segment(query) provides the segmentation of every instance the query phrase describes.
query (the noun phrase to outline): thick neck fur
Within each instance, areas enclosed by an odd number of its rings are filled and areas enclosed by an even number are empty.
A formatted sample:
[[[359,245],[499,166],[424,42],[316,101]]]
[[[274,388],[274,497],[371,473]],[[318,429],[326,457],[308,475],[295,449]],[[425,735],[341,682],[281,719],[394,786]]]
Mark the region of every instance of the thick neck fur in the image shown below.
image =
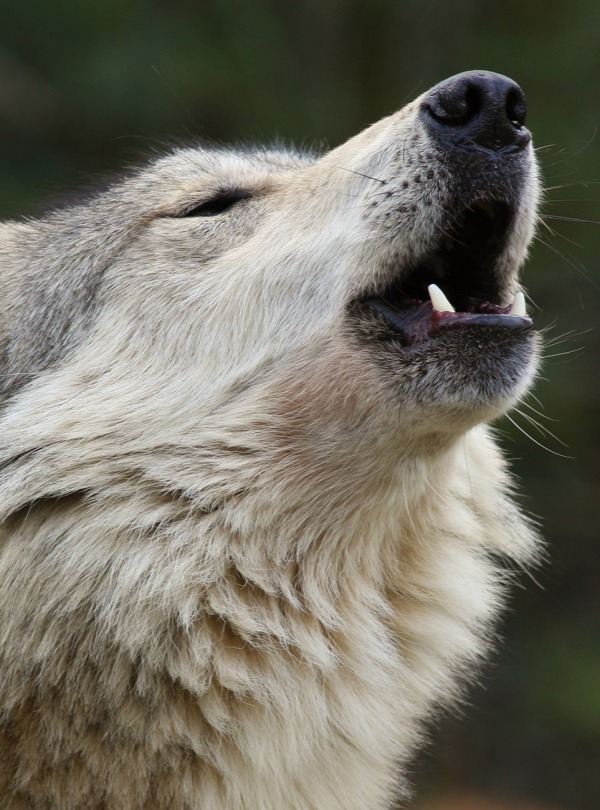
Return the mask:
[[[6,461],[2,502],[14,504],[4,529],[3,575],[11,580],[10,603],[2,604],[4,639],[18,636],[23,654],[8,667],[3,710],[10,734],[28,736],[28,717],[32,711],[52,724],[52,712],[79,717],[52,750],[38,750],[40,768],[22,777],[22,795],[34,801],[50,789],[42,771],[59,756],[66,762],[84,752],[83,777],[64,777],[63,784],[71,785],[65,809],[102,806],[138,809],[176,800],[168,798],[171,780],[191,779],[189,804],[180,798],[171,807],[246,808],[243,796],[236,793],[247,769],[249,779],[265,783],[263,803],[252,807],[342,808],[385,807],[396,784],[398,769],[418,742],[423,716],[455,694],[457,674],[474,663],[485,648],[485,633],[500,601],[498,570],[488,554],[527,555],[529,533],[504,494],[485,429],[476,428],[461,437],[439,437],[437,450],[425,443],[399,455],[396,441],[357,430],[354,439],[341,446],[335,440],[342,423],[353,409],[347,402],[344,416],[322,421],[298,408],[290,391],[265,419],[236,435],[228,430],[227,408],[212,425],[205,418],[201,443],[199,435],[178,446],[171,435],[164,444],[145,445],[143,430],[122,446],[100,425],[95,439],[77,444],[81,431],[66,420],[61,433],[41,448],[33,444]],[[92,787],[93,761],[104,763],[103,746],[112,745],[123,768],[132,749],[144,749],[144,767]],[[188,754],[171,757],[173,746],[181,746]],[[101,792],[121,785],[119,795]],[[358,421],[365,402],[353,410]],[[352,424],[342,425],[351,440]],[[100,728],[111,729],[100,741]]]

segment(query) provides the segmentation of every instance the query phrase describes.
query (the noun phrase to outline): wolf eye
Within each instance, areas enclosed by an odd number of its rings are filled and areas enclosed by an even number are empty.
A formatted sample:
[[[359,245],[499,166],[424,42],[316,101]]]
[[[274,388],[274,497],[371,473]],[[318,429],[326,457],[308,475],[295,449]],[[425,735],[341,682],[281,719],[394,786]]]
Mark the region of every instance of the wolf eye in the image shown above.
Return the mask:
[[[249,192],[240,190],[231,190],[217,193],[211,198],[194,205],[180,213],[178,217],[208,217],[217,215],[227,211],[240,201],[250,198],[251,194]]]

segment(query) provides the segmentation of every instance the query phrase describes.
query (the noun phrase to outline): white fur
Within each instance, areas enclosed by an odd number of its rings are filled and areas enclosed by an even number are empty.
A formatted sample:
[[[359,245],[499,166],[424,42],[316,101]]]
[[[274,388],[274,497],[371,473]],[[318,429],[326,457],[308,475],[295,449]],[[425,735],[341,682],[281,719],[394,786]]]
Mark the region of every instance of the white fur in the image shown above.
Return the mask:
[[[534,360],[506,398],[478,405],[470,393],[449,392],[428,402],[411,379],[394,391],[366,348],[348,337],[343,310],[348,299],[386,274],[390,256],[400,267],[420,255],[440,224],[446,185],[437,178],[428,185],[440,208],[424,208],[422,188],[401,182],[432,162],[413,104],[317,160],[283,152],[242,154],[185,149],[157,162],[95,203],[117,230],[98,231],[97,242],[119,242],[102,280],[89,330],[61,361],[43,369],[11,398],[1,417],[0,528],[0,635],[4,764],[0,785],[6,810],[30,808],[138,810],[377,810],[407,789],[404,768],[435,708],[455,698],[460,678],[480,659],[505,589],[497,554],[523,562],[533,553],[533,534],[512,503],[504,464],[483,423],[509,407],[530,384]],[[164,217],[225,184],[252,188],[256,195],[243,212],[212,220]],[[6,260],[4,319],[10,326],[17,275],[29,266],[27,244],[37,225],[6,226],[0,241]],[[538,187],[533,163],[531,178],[501,269],[511,288],[532,234]],[[400,198],[412,213],[390,230],[381,212]],[[49,234],[70,218],[67,210],[49,222]],[[393,196],[386,202],[379,182],[364,177],[385,178]],[[128,222],[127,238],[114,235]]]

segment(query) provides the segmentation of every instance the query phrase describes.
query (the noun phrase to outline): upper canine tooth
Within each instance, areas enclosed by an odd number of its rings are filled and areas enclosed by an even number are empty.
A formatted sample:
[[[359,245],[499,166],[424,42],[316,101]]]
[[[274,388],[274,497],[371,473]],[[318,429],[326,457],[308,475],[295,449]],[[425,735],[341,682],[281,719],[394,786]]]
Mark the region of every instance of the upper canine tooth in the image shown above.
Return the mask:
[[[438,286],[434,284],[428,285],[428,291],[432,305],[434,310],[441,312],[455,312],[455,310],[448,300],[446,296]]]
[[[519,292],[515,293],[514,299],[509,312],[510,315],[514,315],[520,317],[527,317],[525,297],[523,292]]]

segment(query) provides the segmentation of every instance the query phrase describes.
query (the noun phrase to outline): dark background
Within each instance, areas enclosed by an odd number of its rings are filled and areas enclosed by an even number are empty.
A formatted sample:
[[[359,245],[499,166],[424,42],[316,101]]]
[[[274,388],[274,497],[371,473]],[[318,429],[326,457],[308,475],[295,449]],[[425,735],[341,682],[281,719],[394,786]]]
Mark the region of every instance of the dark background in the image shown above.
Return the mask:
[[[484,68],[511,75],[524,87],[547,190],[539,234],[524,278],[536,305],[535,320],[547,337],[547,359],[533,398],[519,412],[499,423],[504,445],[524,483],[524,507],[542,519],[550,561],[521,583],[502,628],[503,645],[458,720],[443,720],[434,733],[435,742],[413,767],[421,798],[450,808],[449,794],[459,792],[456,808],[494,808],[491,797],[504,798],[509,808],[539,806],[513,803],[528,800],[575,810],[600,809],[600,556],[598,552],[600,402],[598,313],[600,308],[600,227],[600,175],[598,125],[600,118],[600,3],[596,0],[505,0],[499,4],[468,0],[148,0],[33,0],[3,4],[0,14],[0,216],[21,217],[36,211],[43,201],[74,190],[153,152],[166,140],[202,137],[225,141],[281,139],[303,145],[334,146],[445,77],[465,69]],[[461,790],[486,798],[471,806]]]

